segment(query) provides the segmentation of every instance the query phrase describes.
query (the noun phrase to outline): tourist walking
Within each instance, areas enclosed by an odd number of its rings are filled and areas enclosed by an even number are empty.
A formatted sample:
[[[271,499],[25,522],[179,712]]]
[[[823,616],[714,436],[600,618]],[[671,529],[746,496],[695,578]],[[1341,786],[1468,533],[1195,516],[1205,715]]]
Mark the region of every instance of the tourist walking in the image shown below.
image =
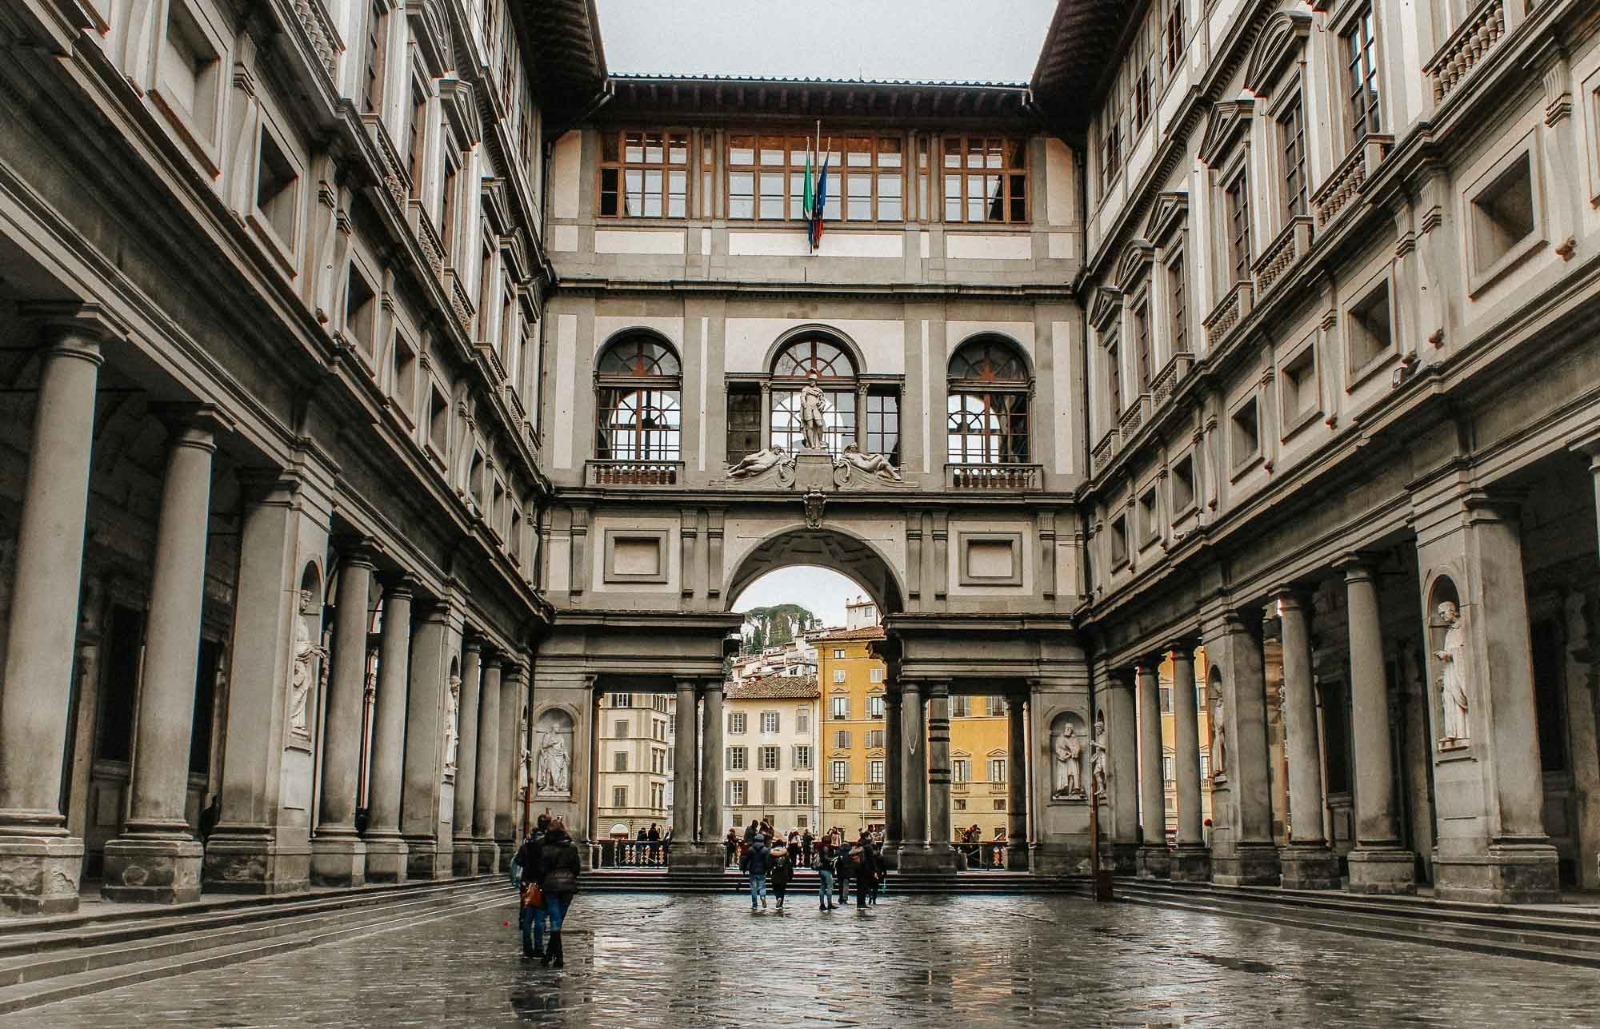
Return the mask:
[[[833,899],[834,869],[835,855],[828,836],[814,842],[811,861],[811,867],[818,873],[818,882],[819,910],[833,910],[835,906]]]
[[[869,836],[864,830],[859,839],[850,849],[850,874],[855,879],[856,902],[858,908],[866,908],[868,894],[875,889],[875,860],[872,842]]]
[[[771,852],[763,835],[758,833],[744,855],[740,869],[748,875],[752,911],[766,907],[767,874],[771,860]]]
[[[581,858],[576,844],[569,835],[563,819],[553,818],[540,848],[540,883],[550,924],[550,937],[549,946],[541,958],[541,964],[564,967],[564,955],[562,939],[562,927],[578,888],[578,880],[581,870]]]
[[[725,859],[725,867],[729,867],[734,864],[735,854],[739,847],[740,842],[736,829],[730,828],[724,841]]]
[[[785,894],[794,872],[794,863],[795,851],[788,846],[780,845],[772,851],[772,871],[771,875],[772,891],[776,899],[776,911],[783,911]]]
[[[519,887],[522,898],[519,914],[519,925],[522,942],[522,957],[526,960],[543,956],[549,914],[544,902],[530,903],[529,889],[540,881],[542,847],[550,822],[549,814],[540,814],[534,829],[519,848],[514,860],[519,869]]]

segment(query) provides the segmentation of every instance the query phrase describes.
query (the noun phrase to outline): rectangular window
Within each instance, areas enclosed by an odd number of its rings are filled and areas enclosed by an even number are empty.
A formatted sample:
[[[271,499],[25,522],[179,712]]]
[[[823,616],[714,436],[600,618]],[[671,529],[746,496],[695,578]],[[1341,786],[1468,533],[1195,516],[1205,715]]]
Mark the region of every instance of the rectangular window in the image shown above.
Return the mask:
[[[624,751],[617,751],[614,755],[614,771],[619,772],[626,772],[628,769],[628,754]]]
[[[1471,233],[1474,270],[1481,275],[1490,271],[1536,231],[1538,225],[1529,152],[1525,152],[1471,200]]]
[[[793,767],[797,770],[810,770],[812,766],[812,749],[810,745],[793,745]]]
[[[970,698],[966,696],[954,696],[949,699],[949,717],[954,718],[964,718],[970,716]]]
[[[1315,364],[1315,345],[1308,345],[1284,364],[1280,376],[1280,394],[1284,427],[1287,432],[1321,408]]]
[[[761,746],[758,751],[759,769],[764,771],[771,770],[778,770],[780,766],[780,758],[781,748],[777,746]]]
[[[742,771],[748,769],[748,747],[728,747],[727,752],[727,771]]]
[[[1119,419],[1123,409],[1121,381],[1120,351],[1116,333],[1108,333],[1104,348],[1107,382],[1107,390],[1110,414],[1113,420]]]
[[[868,761],[868,782],[871,784],[883,784],[885,777],[885,762],[881,759],[873,759]]]
[[[865,734],[865,746],[869,749],[880,749],[884,746],[885,734],[885,730],[867,730]]]
[[[1027,141],[1018,138],[949,136],[944,138],[944,221],[954,223],[1025,223],[1028,219],[1027,188]]]
[[[296,243],[296,229],[298,221],[298,174],[271,133],[263,127],[260,138],[255,205],[262,217],[285,247],[293,249]]]
[[[1346,320],[1350,375],[1353,379],[1364,369],[1391,351],[1393,343],[1388,282],[1386,280],[1360,300],[1348,313]]]
[[[1173,710],[1172,701],[1172,690],[1170,686],[1163,685],[1159,687],[1160,710],[1164,713],[1170,714]]]
[[[803,735],[809,734],[810,730],[810,710],[806,708],[801,708],[796,711],[796,733]]]
[[[745,712],[734,712],[729,714],[729,734],[744,734],[746,730],[747,716]]]
[[[840,730],[835,732],[834,737],[834,745],[835,749],[850,749],[852,741],[852,733],[848,730]]]
[[[1167,9],[1164,21],[1164,38],[1163,65],[1167,74],[1171,75],[1182,65],[1185,48],[1185,27],[1184,4],[1187,0],[1167,0]]]
[[[840,660],[845,658],[845,651],[841,648],[834,648],[832,652],[833,659]]]
[[[1235,411],[1230,418],[1230,455],[1232,466],[1236,468],[1260,454],[1260,432],[1258,403],[1256,398],[1252,397]]]
[[[1348,103],[1350,142],[1352,146],[1359,144],[1366,135],[1381,132],[1379,80],[1376,59],[1373,9],[1370,4],[1365,6],[1342,36],[1344,55],[1346,96]]]
[[[382,101],[382,90],[385,65],[388,12],[382,7],[382,0],[369,0],[366,28],[364,73],[362,87],[363,110],[368,113],[378,112]]]
[[[850,716],[850,699],[845,696],[838,696],[831,699],[830,715],[833,720],[848,720]]]
[[[631,693],[616,693],[611,695],[612,702],[611,706],[614,708],[632,708]]]
[[[686,131],[624,131],[606,134],[602,137],[600,171],[600,212],[601,217],[654,218],[684,218],[688,215],[689,137]]]
[[[1007,760],[1003,758],[991,758],[988,762],[988,781],[999,784],[1007,782],[1006,770]]]
[[[729,780],[727,784],[727,803],[729,807],[739,807],[745,805],[747,796],[747,783],[743,780]]]
[[[345,337],[364,354],[371,356],[374,351],[374,332],[378,307],[375,290],[353,263],[349,269],[345,316]]]
[[[1306,149],[1301,96],[1296,95],[1276,120],[1282,167],[1286,221],[1307,214],[1309,209],[1306,167]]]
[[[874,684],[883,682],[885,670],[880,667],[875,667],[870,670],[869,677],[869,681]]]
[[[1247,280],[1250,276],[1251,255],[1250,216],[1247,175],[1242,169],[1224,189],[1225,227],[1227,234],[1227,256],[1231,275],[1230,284]]]
[[[849,782],[849,775],[848,762],[843,760],[835,760],[830,762],[829,771],[829,784],[845,784]]]
[[[408,169],[411,181],[411,198],[420,199],[422,195],[426,146],[427,112],[428,99],[425,87],[420,82],[412,81],[407,126]]]
[[[1176,514],[1185,512],[1195,505],[1194,459],[1192,455],[1186,455],[1172,465],[1172,511]]]
[[[1186,304],[1186,272],[1183,252],[1179,252],[1167,262],[1166,270],[1169,325],[1169,336],[1174,354],[1189,352],[1187,337],[1188,315]]]
[[[1128,528],[1126,515],[1119,515],[1110,523],[1110,550],[1111,562],[1114,567],[1123,565],[1127,562],[1129,553],[1128,542]]]
[[[846,670],[841,668],[839,669],[835,669],[833,675],[833,682],[836,684],[842,684],[846,682]]]
[[[628,801],[628,792],[626,786],[614,786],[612,793],[612,806],[615,808],[626,808]]]
[[[776,711],[763,711],[760,716],[760,731],[764,734],[770,734],[780,732],[780,713]]]
[[[1137,381],[1140,394],[1150,392],[1153,357],[1151,351],[1151,335],[1149,329],[1149,300],[1143,300],[1135,306],[1132,317]]]
[[[844,137],[823,136],[820,154],[812,135],[730,135],[727,154],[728,216],[732,220],[797,221],[804,218],[808,154],[814,189],[821,183],[825,163],[824,212],[825,221],[894,222],[905,221],[904,138],[897,134],[857,134]]]
[[[870,719],[882,719],[884,716],[884,698],[881,696],[872,696],[867,699],[867,717]]]
[[[899,396],[895,389],[874,387],[870,389],[866,399],[865,424],[865,448],[868,453],[884,455],[895,466],[900,465]]]
[[[759,385],[752,383],[728,383],[726,405],[727,413],[727,460],[731,466],[761,449],[761,421],[762,407]]]
[[[952,761],[952,782],[959,784],[966,784],[970,782],[971,777],[970,760],[965,758],[957,758]]]
[[[808,779],[793,779],[791,783],[791,806],[808,806],[813,803],[812,781]],[[800,826],[804,827],[804,816],[801,816]]]
[[[769,807],[776,804],[776,800],[777,792],[776,788],[777,784],[776,780],[770,779],[764,779],[762,782],[762,804]]]
[[[999,717],[1006,714],[1004,697],[990,696],[986,698],[987,704],[987,714],[991,717]]]

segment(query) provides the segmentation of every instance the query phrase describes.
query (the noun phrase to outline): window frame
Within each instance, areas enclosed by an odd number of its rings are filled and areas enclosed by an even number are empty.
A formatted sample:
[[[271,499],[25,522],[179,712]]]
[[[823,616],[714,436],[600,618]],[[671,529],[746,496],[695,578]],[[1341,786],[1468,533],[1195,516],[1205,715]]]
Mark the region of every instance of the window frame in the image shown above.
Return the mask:
[[[652,221],[681,222],[693,217],[696,202],[697,140],[694,130],[683,126],[665,126],[657,128],[616,128],[600,132],[595,184],[595,216],[604,223]],[[626,210],[626,199],[630,194],[626,182],[630,168],[647,177],[651,171],[661,174],[660,189],[654,193],[647,191],[640,193],[646,203],[652,195],[660,201],[660,213],[629,214]],[[654,162],[643,160],[631,162],[626,158],[629,135],[660,138],[661,160]],[[680,214],[671,214],[670,176],[676,172],[684,176],[683,208]],[[617,209],[609,214],[605,209],[607,172],[615,172]],[[680,165],[671,163],[672,140],[682,137],[684,148],[684,162]],[[606,141],[608,137],[616,142],[616,158],[608,159],[606,155]],[[639,149],[648,152],[650,143],[642,142]]]
[[[682,362],[676,347],[662,335],[646,330],[624,330],[607,339],[596,354],[594,375],[595,403],[593,451],[596,459],[646,463],[674,463],[683,461]],[[635,348],[635,369],[628,373],[605,369],[607,360],[631,347]],[[616,420],[628,409],[623,404],[633,399],[632,422],[622,423]],[[655,346],[654,367],[647,370],[645,346]],[[662,419],[662,426],[651,428],[646,423],[652,416]],[[671,370],[663,371],[664,359],[671,360]]]
[[[824,207],[824,222],[852,226],[903,225],[912,222],[909,194],[911,139],[904,131],[848,130],[824,135],[819,152],[813,135],[737,129],[724,132],[721,179],[724,199],[723,217],[731,223],[776,225],[780,224],[799,225],[804,224],[803,197],[807,149],[813,153],[812,173],[819,176],[825,156],[828,162],[827,196]],[[762,175],[779,175],[783,182],[783,213],[779,216],[762,216]],[[870,182],[869,201],[872,215],[867,218],[849,218],[849,191],[851,183],[863,177]],[[734,213],[734,178],[743,175],[751,175],[750,216]],[[885,180],[899,180],[899,217],[884,217],[880,212],[888,196],[881,190]],[[870,165],[850,165],[851,141],[869,140]],[[763,164],[764,140],[783,139],[781,164]],[[879,144],[888,140],[899,141],[899,167],[880,163],[887,151]],[[735,164],[734,155],[738,141],[751,140],[751,162]]]
[[[1384,94],[1382,53],[1374,2],[1368,0],[1352,7],[1336,27],[1339,108],[1346,133],[1346,145],[1351,149],[1358,147],[1367,136],[1382,133],[1387,122],[1382,106]]]
[[[939,221],[947,225],[1028,227],[1032,224],[1031,151],[1031,136],[956,134],[942,135],[938,152],[939,185],[938,200]],[[972,178],[985,178],[990,169],[985,165],[973,171],[968,164],[972,151],[968,143],[974,140],[981,141],[978,152],[986,163],[990,142],[1001,144],[1001,166],[994,172],[1001,181],[1000,205],[1005,216],[999,219],[966,217],[974,198],[967,190]],[[1008,152],[1004,148],[1007,143],[1016,143],[1021,153],[1021,167],[1004,164]],[[1021,216],[1013,216],[1012,209],[1016,201],[1012,187],[1020,177],[1023,190]],[[952,198],[957,202],[961,217],[951,218],[949,207]],[[957,166],[950,167],[951,143],[956,143]],[[959,181],[956,196],[951,198],[950,183],[952,178]],[[986,205],[993,202],[985,192]]]
[[[1012,339],[995,333],[979,333],[965,339],[953,350],[946,366],[946,404],[945,447],[947,464],[963,466],[997,466],[1030,464],[1034,453],[1031,445],[1034,374],[1023,348]],[[957,360],[965,360],[964,375],[957,376]],[[1005,355],[998,370],[993,357],[998,353]],[[972,353],[982,353],[982,364],[973,362]]]

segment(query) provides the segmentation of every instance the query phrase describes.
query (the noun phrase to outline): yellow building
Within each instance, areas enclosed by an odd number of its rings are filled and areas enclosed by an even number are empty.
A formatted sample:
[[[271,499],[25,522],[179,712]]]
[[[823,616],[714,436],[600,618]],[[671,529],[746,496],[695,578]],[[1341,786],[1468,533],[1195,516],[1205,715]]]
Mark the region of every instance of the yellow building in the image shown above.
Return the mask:
[[[956,836],[976,825],[981,840],[991,841],[1005,832],[1007,824],[1007,784],[1010,771],[1008,757],[1008,716],[1004,699],[997,696],[952,696],[950,700],[951,739],[951,826]]]
[[[1176,837],[1178,819],[1176,802],[1175,717],[1173,706],[1173,661],[1168,655],[1159,666],[1160,705],[1162,726],[1162,773],[1167,834],[1169,841]],[[1209,822],[1212,817],[1210,739],[1211,699],[1208,694],[1208,666],[1204,648],[1196,648],[1194,655],[1194,676],[1196,684],[1202,791],[1201,796],[1202,821]]]

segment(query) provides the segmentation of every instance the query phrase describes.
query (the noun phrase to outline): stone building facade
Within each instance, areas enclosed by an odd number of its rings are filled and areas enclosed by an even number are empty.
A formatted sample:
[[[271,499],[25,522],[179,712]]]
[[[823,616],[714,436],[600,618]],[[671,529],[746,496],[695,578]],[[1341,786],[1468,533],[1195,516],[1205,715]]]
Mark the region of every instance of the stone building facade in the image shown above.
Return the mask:
[[[818,755],[819,723],[818,681],[814,673],[795,675],[776,674],[727,682],[724,688],[725,748],[723,759],[725,812],[720,840],[728,828],[743,829],[752,818],[767,823],[783,835],[794,829],[815,831],[818,824]]]

